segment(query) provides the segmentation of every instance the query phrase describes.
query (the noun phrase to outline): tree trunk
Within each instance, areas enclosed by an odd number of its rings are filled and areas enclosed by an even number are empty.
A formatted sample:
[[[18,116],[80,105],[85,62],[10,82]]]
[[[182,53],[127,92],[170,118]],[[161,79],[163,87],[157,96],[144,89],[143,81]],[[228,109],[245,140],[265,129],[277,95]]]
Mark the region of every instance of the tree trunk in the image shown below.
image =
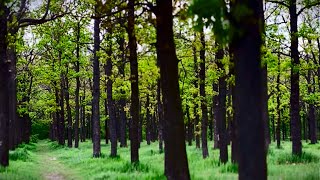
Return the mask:
[[[217,117],[217,127],[219,139],[220,159],[221,163],[226,163],[228,160],[227,138],[226,121],[226,93],[227,89],[226,76],[224,66],[222,63],[222,60],[224,56],[224,51],[221,47],[220,45],[216,44],[218,48],[218,52],[216,54],[216,59],[218,67],[220,72],[219,83],[218,106]]]
[[[186,150],[184,132],[184,126],[180,95],[179,91],[178,70],[178,60],[176,54],[173,36],[173,14],[172,16],[173,9],[171,0],[156,0],[157,8],[161,10],[157,12],[156,16],[157,16],[156,20],[157,24],[156,28],[157,40],[157,54],[160,64],[160,73],[164,107],[164,123],[165,155],[165,174],[168,179],[190,179]]]
[[[100,157],[101,153],[100,136],[100,110],[99,106],[100,98],[100,77],[99,58],[98,53],[100,49],[100,36],[99,38],[100,30],[100,19],[94,19],[94,45],[93,56],[94,54],[93,63],[93,85],[92,98],[93,96],[92,105],[92,129],[93,151],[93,157]]]
[[[249,1],[241,0],[232,5],[231,14],[239,8],[244,7],[251,12],[239,17],[235,18],[236,20],[233,25],[240,33],[236,33],[232,39],[234,46],[235,78],[235,116],[238,128],[239,166],[239,180],[248,179],[267,179],[267,170],[265,145],[264,124],[262,114],[262,102],[261,63],[261,53],[262,37],[261,39],[262,28],[260,25],[263,20],[262,16],[263,10],[262,0]]]
[[[290,104],[290,118],[291,126],[292,148],[292,154],[294,155],[298,155],[300,156],[302,152],[301,135],[301,130],[300,111],[299,102],[300,104],[299,79],[299,66],[300,64],[298,46],[298,33],[297,35],[298,30],[297,23],[298,19],[296,3],[296,0],[291,0],[290,3],[289,9],[290,19],[290,26],[291,44],[290,48],[291,52],[291,59],[292,63],[291,74],[291,81]]]
[[[202,31],[200,34],[201,47],[200,54],[200,71],[199,75],[200,79],[200,88],[201,106],[202,114],[201,131],[202,151],[203,158],[207,158],[209,155],[208,151],[207,138],[208,118],[208,114],[206,98],[205,85],[205,80],[206,72],[205,74],[206,69],[205,62],[205,36],[203,30]]]
[[[138,72],[137,51],[137,45],[134,25],[135,27],[135,19],[134,10],[135,12],[134,5],[135,1],[133,0],[129,0],[128,5],[129,10],[128,11],[128,31],[129,43],[130,55],[129,60],[130,58],[131,90],[131,117],[132,115],[131,124],[131,130],[130,128],[131,134],[131,163],[135,163],[139,162],[139,142],[138,135],[139,113],[139,97],[138,76]]]
[[[213,133],[214,144],[213,148],[216,149],[220,148],[219,147],[219,139],[217,123],[218,115],[218,95],[213,95],[213,117],[214,115],[213,122],[213,127],[214,135]],[[213,83],[212,86],[213,92],[218,93],[219,89],[218,91],[218,85],[215,83]]]
[[[191,146],[192,146],[192,123],[190,118],[190,114],[189,110],[190,112],[189,108],[190,109],[187,103],[186,107],[187,123],[187,137],[188,145]]]
[[[196,148],[200,148],[200,131],[199,122],[198,105],[197,100],[196,100],[198,96],[198,91],[195,92],[193,96],[194,100],[194,112],[195,121],[194,119],[195,130]],[[193,83],[196,90],[197,88],[198,90],[198,85],[199,71],[197,59],[196,48],[197,47],[193,46],[193,50],[194,64],[194,68],[195,78]],[[196,36],[195,37],[196,39]]]
[[[9,61],[10,59],[9,68],[9,75],[8,84],[9,110],[9,127],[11,134],[9,137],[9,149],[14,150],[17,145],[20,144],[20,136],[20,132],[21,132],[19,128],[20,121],[18,121],[17,116],[17,97],[16,76],[16,69],[17,57],[15,48],[15,44],[12,44],[8,46],[7,53],[7,57]],[[11,32],[13,37],[14,39],[15,37],[15,32]]]
[[[71,111],[70,104],[69,87],[69,82],[68,77],[65,77],[65,96],[66,102],[67,114],[68,130],[68,147],[72,148],[72,130],[73,130],[72,126],[72,122]],[[68,71],[67,69],[67,73],[68,75]],[[67,68],[68,70],[68,67]]]
[[[280,55],[278,55],[278,66],[277,83],[276,88],[278,93],[277,96],[277,121],[276,134],[277,144],[277,148],[280,148],[280,141],[281,137],[280,135],[281,121],[281,117],[280,102],[280,98],[281,94],[280,89]]]
[[[5,167],[9,165],[9,110],[8,83],[7,83],[9,79],[10,74],[9,73],[9,65],[7,60],[7,56],[6,52],[7,48],[7,42],[6,38],[7,34],[7,16],[8,10],[6,6],[4,1],[0,1],[0,11],[3,13],[0,13],[0,103],[0,158],[0,166],[4,166]]]
[[[149,94],[147,94],[147,98],[145,107],[146,109],[146,131],[145,129],[146,135],[146,140],[148,145],[150,145],[151,137],[151,121],[150,123],[151,119],[150,116],[149,103],[150,101]]]
[[[75,116],[74,131],[74,135],[75,143],[74,147],[77,148],[79,147],[79,128],[80,110],[79,99],[80,81],[79,73],[80,71],[80,30],[81,32],[80,26],[80,22],[78,22],[77,25],[77,32],[76,36],[77,40],[76,55],[77,60],[75,64],[75,70],[77,74],[76,78],[76,82],[75,99]]]
[[[317,142],[317,132],[316,134],[317,129],[316,126],[317,128],[315,113],[315,109],[314,102],[309,102],[308,115],[308,123],[309,133],[310,143],[312,144],[316,144]],[[315,82],[311,82],[311,70],[308,70],[307,80],[308,88],[308,93],[309,95],[313,93],[314,93],[312,85]]]
[[[58,142],[59,144],[64,146],[65,144],[65,122],[64,99],[65,78],[63,73],[61,70],[60,75],[60,98],[59,104],[60,102],[60,118],[57,120],[59,121],[58,126]],[[60,65],[61,67],[61,58],[62,52],[59,52],[59,57]]]
[[[163,151],[163,108],[161,100],[161,84],[160,79],[158,79],[157,86],[157,100],[158,116],[158,134],[159,148],[159,152],[162,153]],[[159,61],[157,61],[158,67],[159,65]]]
[[[108,79],[107,82],[107,98],[108,104],[109,124],[109,131],[111,146],[111,151],[110,156],[112,157],[116,157],[117,155],[117,123],[115,107],[115,101],[114,101],[112,92],[113,86],[113,82],[111,79],[112,74],[112,70],[113,66],[111,57],[112,55],[112,45],[110,44],[108,48],[109,48],[107,54],[109,55],[108,56],[105,68],[105,73]],[[109,33],[108,38],[110,38],[112,34],[112,30],[113,29],[109,28]]]

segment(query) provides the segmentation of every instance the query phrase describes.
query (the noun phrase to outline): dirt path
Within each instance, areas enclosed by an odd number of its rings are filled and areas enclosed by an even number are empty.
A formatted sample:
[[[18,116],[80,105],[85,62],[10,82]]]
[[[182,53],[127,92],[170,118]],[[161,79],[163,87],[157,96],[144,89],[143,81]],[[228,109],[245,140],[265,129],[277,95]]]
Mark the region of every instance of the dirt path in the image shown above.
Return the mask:
[[[79,177],[76,177],[74,171],[68,167],[67,167],[55,157],[50,153],[50,149],[47,144],[45,144],[39,143],[38,145],[36,154],[38,158],[39,166],[40,173],[42,177],[41,179],[48,180],[66,180],[79,179]]]

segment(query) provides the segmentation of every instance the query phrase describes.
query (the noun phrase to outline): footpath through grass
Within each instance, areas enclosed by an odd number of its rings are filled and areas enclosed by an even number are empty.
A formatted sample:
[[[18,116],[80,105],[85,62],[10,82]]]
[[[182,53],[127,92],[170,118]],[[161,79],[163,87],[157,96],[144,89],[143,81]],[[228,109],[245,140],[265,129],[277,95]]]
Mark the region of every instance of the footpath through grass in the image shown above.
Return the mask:
[[[92,158],[92,143],[88,141],[80,144],[79,149],[62,147],[53,142],[45,141],[41,141],[35,144],[22,145],[17,149],[10,153],[10,167],[5,169],[0,169],[0,179],[42,179],[57,180],[80,179],[157,179],[166,179],[163,175],[164,154],[158,152],[158,143],[152,143],[150,146],[142,142],[140,150],[140,163],[136,165],[131,165],[130,160],[130,148],[118,148],[119,157],[113,158],[109,157],[110,149],[110,145],[102,144],[102,152],[103,154],[101,158]],[[304,154],[300,157],[295,157],[291,156],[291,142],[284,142],[281,149],[276,149],[274,144],[271,144],[268,154],[268,179],[320,179],[320,144],[312,145],[305,143],[303,145]],[[218,159],[219,157],[219,151],[211,148],[213,144],[209,143],[209,158],[202,160],[201,149],[197,149],[193,146],[187,146],[189,166],[192,179],[237,179],[237,166],[229,162],[226,164],[220,164]]]

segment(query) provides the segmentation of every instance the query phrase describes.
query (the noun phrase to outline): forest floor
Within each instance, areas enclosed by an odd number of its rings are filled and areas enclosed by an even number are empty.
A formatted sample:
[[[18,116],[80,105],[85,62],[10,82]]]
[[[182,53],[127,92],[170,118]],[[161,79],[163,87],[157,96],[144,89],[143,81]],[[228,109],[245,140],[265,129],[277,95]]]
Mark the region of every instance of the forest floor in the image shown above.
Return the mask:
[[[14,151],[10,152],[10,167],[0,169],[0,180],[15,180],[43,180],[96,179],[166,179],[163,175],[163,160],[164,154],[159,152],[157,141],[148,146],[144,141],[141,145],[140,152],[140,163],[137,165],[131,165],[130,160],[130,148],[118,148],[119,157],[113,158],[109,157],[110,146],[102,142],[102,158],[92,158],[92,145],[91,141],[81,143],[78,149],[59,146],[57,143],[48,141],[41,141],[34,143],[21,145]],[[302,157],[291,157],[291,142],[282,142],[280,150],[276,148],[274,143],[271,144],[268,154],[268,179],[320,179],[320,144],[312,145],[303,142],[303,153]],[[191,179],[237,179],[237,166],[229,162],[225,164],[219,164],[219,151],[211,148],[213,145],[210,141],[209,146],[209,158],[202,160],[201,149],[198,149],[194,146],[187,146],[188,157]]]

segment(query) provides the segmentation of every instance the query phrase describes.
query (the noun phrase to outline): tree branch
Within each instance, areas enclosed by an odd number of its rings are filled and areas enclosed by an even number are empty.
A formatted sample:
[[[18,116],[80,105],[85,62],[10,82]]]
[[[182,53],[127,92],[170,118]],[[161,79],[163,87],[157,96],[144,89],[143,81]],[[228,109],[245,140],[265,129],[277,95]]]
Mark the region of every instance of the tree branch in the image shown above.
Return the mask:
[[[320,1],[315,1],[317,2],[311,3],[307,5],[298,11],[300,12],[297,13],[298,17],[304,10],[312,8],[312,7],[320,5]]]
[[[289,5],[282,1],[274,0],[267,0],[267,2],[278,4],[285,6],[285,7],[289,8]]]
[[[57,15],[53,15],[51,18],[47,19],[22,19],[21,23],[20,21],[19,24],[19,28],[26,27],[28,26],[41,24],[45,23],[49,21],[53,21],[54,20],[62,17],[68,13],[62,13],[64,14]]]

